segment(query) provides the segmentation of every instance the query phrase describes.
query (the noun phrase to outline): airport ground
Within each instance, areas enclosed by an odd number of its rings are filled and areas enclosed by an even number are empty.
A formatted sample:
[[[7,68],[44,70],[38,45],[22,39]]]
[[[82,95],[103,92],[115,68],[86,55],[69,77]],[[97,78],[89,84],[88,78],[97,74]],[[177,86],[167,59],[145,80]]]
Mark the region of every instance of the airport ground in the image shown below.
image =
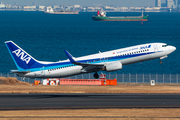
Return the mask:
[[[118,83],[117,86],[70,86],[72,85],[67,86],[55,85],[57,86],[41,85],[34,85],[31,83],[22,82],[14,78],[9,77],[9,78],[4,77],[0,77],[0,93],[150,93],[173,93],[175,94],[180,93],[180,84],[176,83],[159,83],[154,85],[156,86],[151,86],[150,83]]]
[[[127,83],[118,83],[118,85],[116,86],[58,86],[60,85],[55,86],[51,86],[35,85],[28,84],[26,85],[18,85],[20,84],[12,85],[0,85],[0,93],[150,93],[169,93],[173,94],[171,93],[177,94],[175,93],[180,93],[180,84],[156,84],[155,86],[151,86],[150,83],[146,84]]]
[[[155,108],[139,108],[135,107],[129,108],[101,108],[101,107],[93,109],[89,108],[90,109],[82,109],[84,108],[76,109],[77,108],[69,109],[38,109],[24,110],[26,109],[20,110],[22,109],[16,110],[0,110],[0,120],[32,120],[30,119],[37,120],[61,119],[64,120],[91,120],[89,119],[98,120],[153,120],[175,120],[180,119],[180,113],[179,115],[180,107],[176,106],[178,107],[171,107],[159,108],[161,107]],[[41,85],[35,86],[28,83],[21,83],[11,82],[13,83],[4,84],[0,84],[0,93],[13,93],[11,94],[18,93],[26,94],[37,93],[41,93],[39,94],[47,93],[51,94],[52,93],[75,93],[82,94],[89,93],[87,94],[94,93],[127,93],[158,94],[164,94],[162,93],[171,94],[179,94],[180,92],[180,84],[156,84],[155,86],[151,86],[150,83],[143,84],[139,83],[138,84],[134,83],[120,83],[119,82],[117,86],[45,86]],[[180,100],[175,98],[176,102],[180,101]],[[143,101],[138,101],[141,102]]]
[[[180,115],[179,113],[180,109],[165,109],[160,108],[156,109],[74,109],[50,110],[32,110],[4,111],[0,111],[0,120],[46,120],[50,120],[48,119],[55,120],[60,120],[58,119],[65,120],[178,120],[180,119]]]

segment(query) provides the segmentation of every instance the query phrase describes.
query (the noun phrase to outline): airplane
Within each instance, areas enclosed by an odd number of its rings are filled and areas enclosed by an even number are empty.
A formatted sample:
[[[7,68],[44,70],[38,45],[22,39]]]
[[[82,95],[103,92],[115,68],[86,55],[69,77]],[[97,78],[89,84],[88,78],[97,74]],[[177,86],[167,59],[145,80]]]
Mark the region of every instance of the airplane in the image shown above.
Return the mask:
[[[61,61],[55,62],[49,62],[39,61],[34,58],[17,45],[12,41],[6,41],[5,43],[10,53],[10,54],[13,59],[18,70],[11,70],[12,73],[16,73],[18,77],[37,78],[59,78],[73,76],[75,75],[94,72],[94,78],[97,79],[99,78],[98,71],[105,71],[110,72],[120,70],[122,69],[122,66],[154,59],[160,59],[160,64],[162,64],[162,59],[167,58],[167,56],[171,53],[176,50],[176,47],[168,45],[164,43],[151,43],[138,45],[120,49],[113,50],[105,52],[100,52],[99,50],[99,53],[81,57],[76,57],[78,58],[73,57],[67,50],[64,50],[68,58],[69,59]]]

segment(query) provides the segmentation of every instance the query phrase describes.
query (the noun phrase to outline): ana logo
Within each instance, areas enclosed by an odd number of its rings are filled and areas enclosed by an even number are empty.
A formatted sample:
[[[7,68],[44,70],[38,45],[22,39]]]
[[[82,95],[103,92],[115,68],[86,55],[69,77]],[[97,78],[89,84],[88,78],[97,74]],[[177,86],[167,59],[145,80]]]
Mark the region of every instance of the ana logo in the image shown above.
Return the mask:
[[[14,51],[11,52],[14,53],[15,53],[18,58],[19,56],[21,60],[26,62],[27,65],[31,59],[30,57],[26,55],[23,51],[20,50],[22,49],[18,49]]]
[[[149,48],[152,46],[150,45],[146,46],[139,47],[141,48],[139,49],[144,49]]]

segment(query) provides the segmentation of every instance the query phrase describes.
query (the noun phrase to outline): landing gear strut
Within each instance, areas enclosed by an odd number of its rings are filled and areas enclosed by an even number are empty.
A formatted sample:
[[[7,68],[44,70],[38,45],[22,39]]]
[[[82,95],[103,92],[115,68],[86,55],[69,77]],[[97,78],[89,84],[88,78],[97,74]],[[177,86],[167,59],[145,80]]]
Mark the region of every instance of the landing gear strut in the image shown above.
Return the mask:
[[[162,60],[160,58],[160,64],[162,64]]]
[[[98,73],[97,72],[93,75],[95,79],[98,79],[99,77]]]

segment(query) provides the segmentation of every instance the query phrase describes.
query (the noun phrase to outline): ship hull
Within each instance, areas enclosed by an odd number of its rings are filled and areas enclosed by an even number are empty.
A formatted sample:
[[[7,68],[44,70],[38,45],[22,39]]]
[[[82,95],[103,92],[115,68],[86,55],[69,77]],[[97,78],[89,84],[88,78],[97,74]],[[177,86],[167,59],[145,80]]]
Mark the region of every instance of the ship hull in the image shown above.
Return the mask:
[[[45,14],[79,14],[79,12],[48,12],[44,11]]]
[[[148,16],[140,17],[142,16],[138,17],[107,17],[97,16],[93,16],[92,19],[96,21],[147,21],[148,20]]]

